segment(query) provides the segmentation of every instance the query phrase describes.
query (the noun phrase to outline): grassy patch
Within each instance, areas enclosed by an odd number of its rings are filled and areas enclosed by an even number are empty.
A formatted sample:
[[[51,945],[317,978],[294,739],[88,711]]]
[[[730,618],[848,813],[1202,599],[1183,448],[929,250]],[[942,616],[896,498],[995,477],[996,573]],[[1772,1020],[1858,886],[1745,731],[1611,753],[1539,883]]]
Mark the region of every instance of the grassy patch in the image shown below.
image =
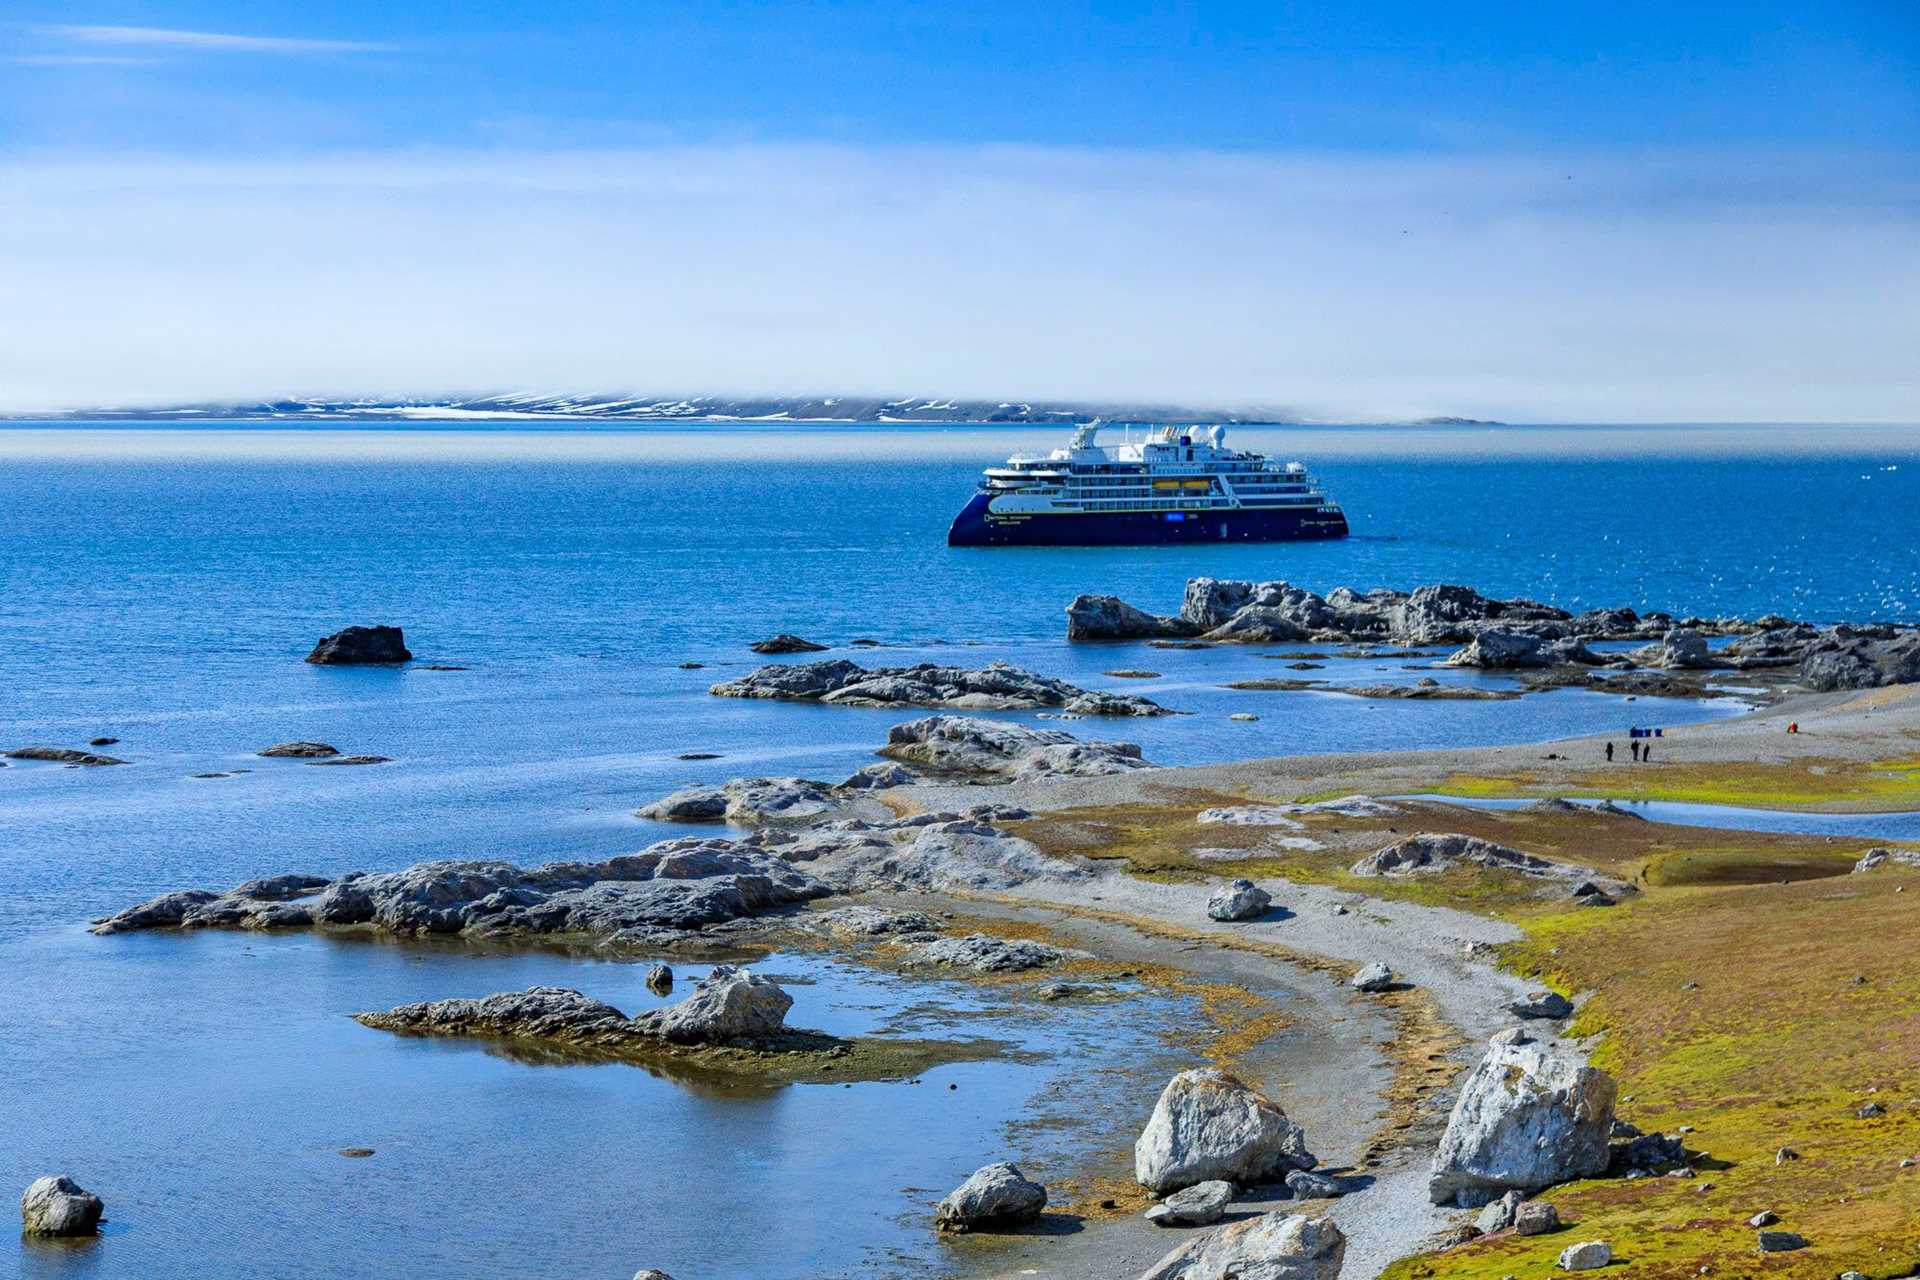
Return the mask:
[[[1662,762],[1651,765],[1624,765],[1550,777],[1532,769],[1499,774],[1453,773],[1431,790],[1441,794],[1478,798],[1572,795],[1621,800],[1665,800],[1777,809],[1850,807],[1866,810],[1894,810],[1920,807],[1920,756],[1861,763],[1842,760],[1803,760],[1791,764]]]

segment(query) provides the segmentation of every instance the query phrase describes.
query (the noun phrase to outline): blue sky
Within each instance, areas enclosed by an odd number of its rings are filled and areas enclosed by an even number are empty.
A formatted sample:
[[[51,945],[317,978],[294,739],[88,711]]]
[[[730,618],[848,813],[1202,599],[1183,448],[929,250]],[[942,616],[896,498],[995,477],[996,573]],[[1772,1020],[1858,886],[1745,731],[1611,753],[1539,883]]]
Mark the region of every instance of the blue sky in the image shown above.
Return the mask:
[[[232,394],[495,387],[1176,397],[1347,416],[1433,412],[1567,419],[1920,418],[1920,3],[1813,4],[848,4],[158,3],[14,0],[0,29],[0,407]]]

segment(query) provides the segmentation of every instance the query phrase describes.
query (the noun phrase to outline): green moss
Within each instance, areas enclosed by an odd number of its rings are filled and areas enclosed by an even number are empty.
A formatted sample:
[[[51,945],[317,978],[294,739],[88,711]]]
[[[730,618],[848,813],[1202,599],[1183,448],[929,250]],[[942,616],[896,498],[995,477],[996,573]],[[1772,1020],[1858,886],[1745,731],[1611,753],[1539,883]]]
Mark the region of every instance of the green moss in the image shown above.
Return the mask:
[[[1813,760],[1791,764],[1672,763],[1593,770],[1549,777],[1531,769],[1496,775],[1454,773],[1430,789],[1436,793],[1472,798],[1503,798],[1555,795],[1575,795],[1623,801],[1662,800],[1779,809],[1846,807],[1864,810],[1895,810],[1920,806],[1920,760],[1904,758],[1863,763]]]

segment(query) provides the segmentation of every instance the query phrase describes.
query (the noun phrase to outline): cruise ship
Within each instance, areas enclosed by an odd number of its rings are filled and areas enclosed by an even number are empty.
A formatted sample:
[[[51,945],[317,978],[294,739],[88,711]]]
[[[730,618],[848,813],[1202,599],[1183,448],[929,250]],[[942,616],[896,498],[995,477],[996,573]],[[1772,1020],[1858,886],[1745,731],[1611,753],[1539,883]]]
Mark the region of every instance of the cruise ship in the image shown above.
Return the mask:
[[[951,546],[1062,546],[1335,539],[1349,534],[1345,515],[1298,462],[1274,463],[1261,455],[1226,448],[1224,426],[1150,426],[1139,440],[1104,446],[1095,442],[1103,424],[1095,422],[1077,428],[1068,446],[1041,457],[1014,455],[1003,466],[987,468],[977,491],[951,525],[948,541]]]

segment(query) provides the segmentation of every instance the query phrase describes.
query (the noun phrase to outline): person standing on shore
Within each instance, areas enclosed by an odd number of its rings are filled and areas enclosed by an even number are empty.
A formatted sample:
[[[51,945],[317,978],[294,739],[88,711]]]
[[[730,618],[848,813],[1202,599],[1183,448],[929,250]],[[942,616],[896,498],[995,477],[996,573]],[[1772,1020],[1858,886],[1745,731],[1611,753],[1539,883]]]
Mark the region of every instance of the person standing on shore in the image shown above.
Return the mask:
[[[1637,762],[1640,758],[1640,745],[1637,740],[1630,744],[1630,747],[1633,759]]]
[[[1646,763],[1650,763],[1651,757],[1651,744],[1649,743],[1642,748],[1641,755],[1641,762]]]
[[[1610,741],[1605,744],[1605,759],[1610,763],[1613,761],[1615,752],[1613,743]]]

